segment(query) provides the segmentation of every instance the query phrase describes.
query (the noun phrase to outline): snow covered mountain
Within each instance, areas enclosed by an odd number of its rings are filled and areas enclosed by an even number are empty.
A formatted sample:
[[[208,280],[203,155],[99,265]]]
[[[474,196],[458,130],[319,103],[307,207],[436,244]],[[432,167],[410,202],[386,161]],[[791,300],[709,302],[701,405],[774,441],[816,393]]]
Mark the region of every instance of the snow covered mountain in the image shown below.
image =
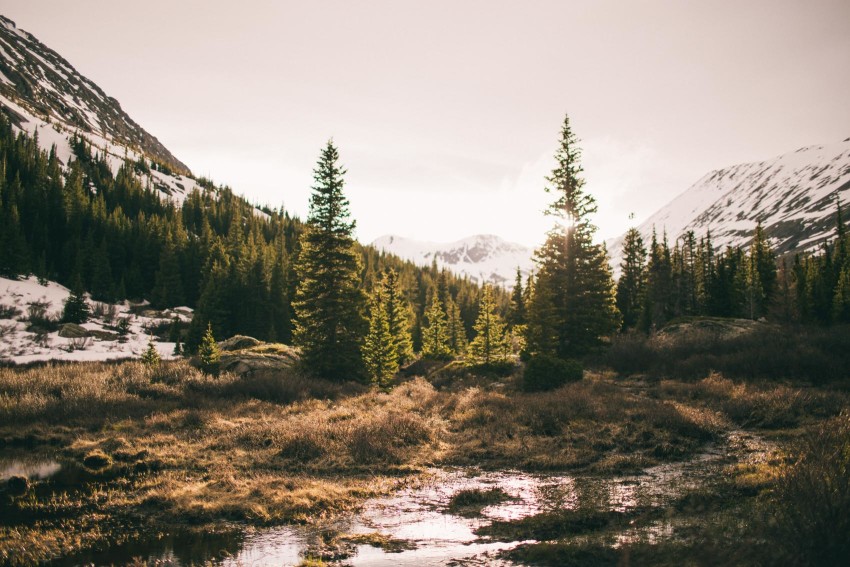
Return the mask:
[[[761,222],[778,254],[808,251],[834,235],[837,196],[845,207],[850,200],[850,138],[841,142],[825,145],[808,146],[766,161],[736,165],[710,172],[637,227],[647,243],[654,226],[659,236],[665,230],[672,247],[676,238],[692,229],[699,238],[710,229],[713,244],[719,248],[729,245],[748,245],[757,222]],[[623,235],[607,242],[614,267],[620,264]]]
[[[93,82],[80,74],[63,58],[27,32],[17,28],[14,22],[0,15],[0,109],[11,121],[15,128],[38,136],[39,144],[48,151],[55,144],[58,158],[66,166],[71,155],[70,138],[76,133],[92,142],[93,150],[107,158],[114,173],[128,159],[136,161],[141,158],[158,163],[157,168],[141,175],[142,181],[161,191],[165,197],[181,202],[193,188],[198,187],[188,167],[171,154],[159,141],[130,118],[115,99],[107,95]]]
[[[515,280],[517,266],[525,277],[533,267],[532,257],[533,251],[528,247],[518,244],[507,242],[495,235],[475,235],[452,243],[438,243],[415,240],[393,235],[378,237],[372,244],[376,249],[385,251],[411,261],[420,266],[427,266],[436,261],[438,268],[446,268],[459,275],[468,277],[472,280],[481,283],[487,282],[507,287],[511,286]]]

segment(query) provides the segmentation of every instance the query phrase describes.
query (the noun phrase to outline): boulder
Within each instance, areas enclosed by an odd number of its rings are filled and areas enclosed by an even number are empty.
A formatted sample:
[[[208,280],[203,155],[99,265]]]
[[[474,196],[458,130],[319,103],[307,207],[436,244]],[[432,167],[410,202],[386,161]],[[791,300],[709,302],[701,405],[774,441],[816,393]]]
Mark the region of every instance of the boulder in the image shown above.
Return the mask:
[[[81,326],[77,324],[71,323],[67,323],[60,326],[59,333],[58,333],[60,337],[67,338],[81,338],[89,336],[88,330]]]
[[[250,336],[236,335],[218,343],[219,347],[222,351],[234,351],[246,349],[259,346],[264,343]]]
[[[277,344],[263,344],[258,346],[234,351],[227,351],[222,353],[220,361],[220,367],[222,371],[226,371],[241,375],[253,374],[259,371],[274,372],[286,371],[292,368],[300,359],[298,350],[287,345]]]

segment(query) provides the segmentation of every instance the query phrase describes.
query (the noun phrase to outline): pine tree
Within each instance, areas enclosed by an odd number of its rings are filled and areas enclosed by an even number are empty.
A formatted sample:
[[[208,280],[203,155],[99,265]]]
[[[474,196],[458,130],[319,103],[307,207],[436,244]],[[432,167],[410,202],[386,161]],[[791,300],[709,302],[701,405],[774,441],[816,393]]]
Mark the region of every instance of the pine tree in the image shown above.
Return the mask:
[[[483,288],[479,309],[479,315],[474,327],[476,335],[468,346],[468,358],[472,363],[488,365],[498,359],[503,359],[506,353],[505,342],[506,344],[505,326],[501,318],[496,312],[496,307],[491,286],[486,283]]]
[[[581,176],[580,151],[567,116],[563,123],[559,148],[556,153],[557,167],[548,178],[547,192],[554,194],[555,199],[546,212],[560,219],[561,223],[549,232],[545,243],[536,253],[536,260],[539,267],[534,301],[547,303],[530,309],[529,315],[535,314],[539,318],[536,322],[529,321],[528,344],[530,351],[565,358],[582,354],[599,344],[601,337],[615,331],[619,326],[619,314],[615,306],[614,287],[604,245],[592,243],[596,227],[591,224],[590,217],[597,209],[594,198],[583,190],[584,181]],[[543,312],[554,310],[550,317]]]
[[[176,249],[170,237],[162,249],[159,259],[159,267],[155,276],[155,284],[151,296],[153,306],[159,308],[175,307],[184,304],[183,284]]]
[[[383,300],[386,305],[387,320],[389,332],[392,337],[398,365],[402,365],[413,358],[413,350],[410,326],[410,310],[405,300],[398,273],[393,268],[385,273],[381,285],[383,292]]]
[[[156,348],[152,334],[149,339],[146,351],[142,355],[141,359],[142,363],[149,367],[156,368],[161,364],[161,357]]]
[[[467,338],[465,326],[461,317],[460,310],[456,302],[449,296],[446,306],[446,332],[449,351],[454,355],[461,355],[465,353],[467,349]]]
[[[775,255],[770,246],[760,222],[758,222],[754,233],[749,252],[751,269],[757,272],[757,276],[750,276],[748,280],[758,281],[759,290],[754,290],[755,301],[752,316],[761,316],[765,314],[776,293],[777,279],[777,265]]]
[[[208,324],[207,329],[202,339],[198,350],[198,354],[200,362],[200,367],[203,372],[212,375],[218,375],[220,368],[220,358],[221,354],[220,349],[213,335],[212,326]]]
[[[841,270],[835,292],[833,302],[833,320],[838,323],[850,323],[850,263]]]
[[[426,324],[422,329],[423,340],[422,355],[434,358],[447,358],[451,353],[447,331],[447,316],[439,299],[436,293],[432,296],[430,304],[425,313]]]
[[[383,290],[379,288],[374,295],[372,302],[369,330],[363,346],[363,360],[368,375],[372,382],[384,390],[388,390],[399,367],[398,360],[398,353],[394,339],[391,333],[388,319],[387,302]]]
[[[654,227],[653,229],[646,272],[646,285],[640,326],[645,331],[651,331],[663,325],[671,316],[672,310],[670,304],[672,281],[672,263],[665,233],[661,243],[658,242]]]
[[[71,293],[65,302],[62,317],[62,321],[68,323],[82,324],[86,322],[90,315],[90,310],[85,298],[81,281],[79,277],[77,277]]]
[[[623,329],[634,327],[638,322],[643,305],[646,276],[645,270],[646,258],[646,252],[641,235],[636,228],[630,228],[625,235],[623,246],[623,259],[621,263],[621,275],[616,288],[616,303],[623,319],[622,325]]]
[[[353,236],[354,222],[349,220],[348,202],[343,193],[345,170],[336,163],[340,155],[330,140],[323,150],[314,174],[314,182],[306,228],[301,238],[301,250],[297,268],[299,279],[294,305],[296,317],[294,339],[296,344],[302,348],[302,359],[307,369],[317,376],[337,380],[359,378],[362,374],[362,360],[360,348],[365,329],[365,320],[362,313],[365,300],[359,286],[360,263]]]
[[[517,267],[515,283],[512,291],[508,322],[511,327],[525,325],[526,321],[526,304],[525,291],[523,287],[522,275],[519,267]]]

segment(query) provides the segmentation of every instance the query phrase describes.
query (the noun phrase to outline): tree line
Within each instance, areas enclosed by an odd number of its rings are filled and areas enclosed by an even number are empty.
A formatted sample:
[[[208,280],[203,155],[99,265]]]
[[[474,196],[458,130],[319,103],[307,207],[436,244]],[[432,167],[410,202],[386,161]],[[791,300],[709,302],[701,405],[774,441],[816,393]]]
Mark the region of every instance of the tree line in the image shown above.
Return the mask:
[[[36,136],[15,132],[8,118],[0,112],[0,276],[15,277],[30,274],[88,292],[94,301],[146,300],[159,309],[184,305],[196,309],[193,321],[184,338],[190,351],[196,349],[209,325],[217,337],[245,334],[264,340],[292,343],[295,320],[294,304],[299,277],[297,266],[306,224],[283,209],[258,208],[225,186],[217,186],[204,177],[196,180],[201,189],[190,191],[182,205],[165,198],[145,174],[162,166],[144,159],[125,160],[114,173],[107,156],[81,135],[72,136],[69,163],[61,163],[55,149],[41,150]],[[482,289],[474,282],[433,266],[422,268],[355,242],[359,263],[356,278],[363,291],[370,293],[390,267],[402,283],[411,316],[411,339],[416,350],[421,348],[424,314],[430,297],[434,294],[455,305],[464,336],[472,336]],[[507,293],[497,293],[500,310],[507,311]]]
[[[710,231],[698,239],[691,230],[677,239],[671,250],[665,233],[660,240],[654,230],[648,248],[636,228],[629,229],[624,238],[621,272],[616,291],[617,306],[623,318],[623,330],[636,329],[646,332],[659,328],[672,319],[685,316],[709,316],[757,319],[764,318],[777,321],[824,325],[850,322],[850,242],[838,202],[834,238],[825,240],[815,251],[777,258],[760,223],[756,225],[751,242],[747,247],[731,246],[719,252],[712,245]]]

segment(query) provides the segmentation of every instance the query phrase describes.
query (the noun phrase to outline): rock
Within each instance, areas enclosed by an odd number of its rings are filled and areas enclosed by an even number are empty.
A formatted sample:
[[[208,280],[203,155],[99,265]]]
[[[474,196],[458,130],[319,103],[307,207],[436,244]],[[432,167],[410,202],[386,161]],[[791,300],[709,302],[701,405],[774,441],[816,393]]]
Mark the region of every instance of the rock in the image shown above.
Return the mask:
[[[236,335],[218,343],[219,347],[222,351],[234,351],[251,348],[264,344],[260,341],[250,336]]]
[[[88,330],[81,326],[73,323],[66,323],[61,326],[59,330],[59,336],[65,338],[81,338],[89,336]]]
[[[120,334],[107,331],[97,330],[89,330],[88,335],[99,340],[108,341],[112,341],[119,340]]]
[[[241,375],[250,374],[260,371],[269,371],[273,372],[288,371],[297,363],[300,357],[297,349],[286,345],[278,344],[265,344],[255,347],[234,351],[223,352],[220,361],[221,370]]]

